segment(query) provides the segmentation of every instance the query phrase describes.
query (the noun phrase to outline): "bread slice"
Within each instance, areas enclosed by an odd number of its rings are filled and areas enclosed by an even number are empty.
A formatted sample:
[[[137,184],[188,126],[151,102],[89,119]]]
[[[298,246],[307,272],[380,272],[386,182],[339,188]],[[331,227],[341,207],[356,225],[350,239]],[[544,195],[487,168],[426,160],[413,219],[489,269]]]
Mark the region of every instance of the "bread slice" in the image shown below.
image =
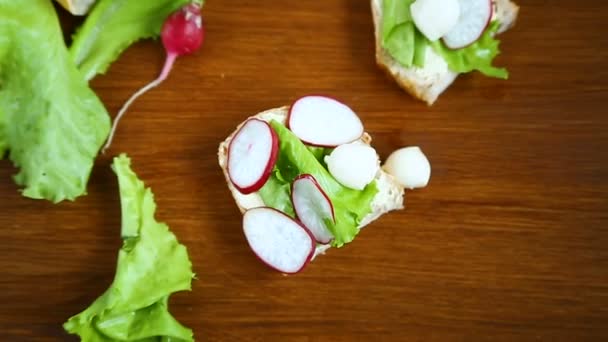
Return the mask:
[[[382,46],[382,7],[383,0],[371,0],[372,13],[375,32],[375,52],[377,65],[399,84],[405,90],[415,97],[431,105],[436,101],[440,94],[448,88],[459,74],[449,70],[447,63],[436,53],[430,48],[426,51],[425,64],[423,68],[415,67],[405,68],[388,53]],[[515,23],[519,12],[519,7],[514,3],[509,0],[494,0],[492,20],[498,19],[501,25],[497,33],[501,33],[512,27]]]
[[[372,212],[365,217],[360,224],[359,229],[363,228],[387,212],[404,208],[404,189],[395,179],[395,178],[381,169],[380,168],[376,176],[378,191],[371,204]],[[245,120],[219,145],[218,154],[218,161],[223,173],[229,189],[241,213],[249,209],[265,205],[261,197],[256,193],[246,195],[239,192],[233,185],[230,180],[227,169],[228,150],[231,141],[236,133],[245,122]],[[250,117],[260,119],[268,122],[273,119],[281,123],[285,123],[289,110],[288,106],[281,107],[267,110]],[[315,253],[315,257],[319,254],[323,254],[329,247],[329,245],[318,245]],[[364,133],[360,140],[370,146],[372,138],[368,133]]]

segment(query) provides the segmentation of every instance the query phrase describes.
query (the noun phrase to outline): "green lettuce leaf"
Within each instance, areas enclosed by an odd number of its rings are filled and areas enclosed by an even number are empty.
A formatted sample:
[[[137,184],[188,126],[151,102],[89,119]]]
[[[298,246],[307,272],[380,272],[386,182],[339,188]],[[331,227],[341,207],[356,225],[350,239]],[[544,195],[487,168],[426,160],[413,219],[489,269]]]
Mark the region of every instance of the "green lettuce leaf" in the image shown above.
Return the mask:
[[[258,192],[266,205],[282,211],[294,218],[294,210],[290,199],[291,183],[299,174],[312,174],[331,200],[334,208],[336,224],[328,226],[335,237],[332,243],[336,248],[352,241],[359,231],[358,227],[363,218],[371,212],[371,203],[378,191],[375,180],[361,191],[347,188],[338,183],[317,159],[328,152],[307,148],[292,132],[279,122],[272,120],[270,124],[277,134],[279,139],[279,150],[277,162],[271,176],[268,181]]]
[[[410,5],[416,0],[384,0],[382,4],[383,8],[382,33],[382,45],[389,53],[393,58],[406,67],[410,67],[414,65],[419,67],[423,66],[428,41],[416,28],[413,21],[410,10]]]
[[[383,0],[382,37],[382,46],[395,60],[405,67],[424,67],[425,56],[427,49],[431,48],[445,60],[450,70],[454,72],[463,73],[471,72],[476,70],[487,76],[505,79],[509,77],[506,69],[494,67],[492,63],[495,57],[500,53],[498,40],[494,37],[500,25],[498,21],[493,21],[484,32],[478,41],[464,48],[454,50],[447,48],[441,40],[431,42],[415,27],[410,11],[410,5],[416,0]]]
[[[178,242],[175,236],[166,224],[157,222],[154,217],[156,208],[153,194],[130,168],[130,158],[123,154],[115,158],[112,167],[118,177],[122,216],[121,236],[123,240],[123,246],[119,251],[115,277],[110,287],[84,311],[72,317],[63,326],[67,332],[79,335],[82,341],[176,341],[193,341],[193,332],[179,323],[168,311],[168,299],[171,294],[180,291],[191,290],[191,282],[194,276],[186,247]]]
[[[94,6],[82,25],[77,31],[73,38],[73,42],[70,48],[70,55],[88,81],[97,75],[105,73],[111,63],[128,47],[135,42],[141,39],[158,37],[165,19],[173,12],[191,1],[187,0],[100,0]],[[198,3],[202,5],[203,1],[199,0]]]
[[[431,43],[433,48],[447,63],[450,70],[461,73],[466,73],[475,70],[479,71],[487,76],[504,79],[508,79],[508,71],[504,68],[499,68],[492,66],[492,62],[499,53],[499,41],[493,38],[500,26],[499,21],[493,21],[479,39],[478,41],[464,48],[456,50],[449,49],[440,41]]]
[[[3,155],[10,149],[9,159],[21,170],[15,177],[15,182],[24,187],[23,196],[59,202],[66,199],[71,200],[86,193],[86,187],[94,161],[99,149],[109,133],[110,119],[102,103],[89,87],[69,57],[54,7],[49,0],[0,0],[0,151]]]

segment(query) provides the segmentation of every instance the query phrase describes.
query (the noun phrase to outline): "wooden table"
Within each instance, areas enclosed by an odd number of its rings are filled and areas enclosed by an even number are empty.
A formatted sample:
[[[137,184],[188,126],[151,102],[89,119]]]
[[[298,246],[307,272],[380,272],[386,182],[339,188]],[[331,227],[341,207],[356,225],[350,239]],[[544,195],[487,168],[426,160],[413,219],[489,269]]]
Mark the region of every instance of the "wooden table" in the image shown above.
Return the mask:
[[[125,151],[132,157],[134,169],[156,194],[159,220],[165,221],[188,248],[199,279],[194,282],[193,291],[173,296],[171,309],[183,323],[193,328],[199,341],[335,341],[415,340],[596,341],[608,340],[608,156],[608,36],[604,31],[608,17],[607,2],[524,0],[518,25],[500,38],[502,54],[497,63],[508,67],[512,77],[507,82],[472,74],[461,78],[430,108],[402,92],[375,67],[370,7],[368,1],[230,1],[209,1],[204,10],[209,36],[200,54],[179,60],[168,81],[136,102],[122,122],[111,154],[98,159],[89,187],[89,195],[73,203],[53,204],[21,198],[10,177],[16,171],[5,161],[1,166],[0,261],[0,341],[70,341],[60,325],[70,316],[82,310],[108,286],[114,273],[119,240],[120,212],[116,179],[109,166],[113,155]],[[427,188],[406,193],[407,210],[388,214],[362,232],[351,245],[329,251],[297,276],[285,277],[269,270],[254,258],[242,235],[240,216],[225,185],[216,157],[217,144],[244,118],[259,111],[286,104],[307,93],[327,93],[342,99],[359,113],[382,158],[401,146],[419,145],[432,162],[432,180]],[[164,56],[157,42],[144,41],[127,50],[106,75],[97,78],[91,84],[113,114],[131,93],[156,76]]]

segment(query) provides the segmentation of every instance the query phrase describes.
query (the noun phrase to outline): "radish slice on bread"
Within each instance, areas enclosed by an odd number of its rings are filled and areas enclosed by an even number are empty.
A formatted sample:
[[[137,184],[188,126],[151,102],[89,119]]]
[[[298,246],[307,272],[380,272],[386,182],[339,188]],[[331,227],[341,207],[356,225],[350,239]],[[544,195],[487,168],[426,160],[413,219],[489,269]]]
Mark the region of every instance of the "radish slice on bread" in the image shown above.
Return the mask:
[[[292,184],[292,202],[297,216],[299,220],[304,226],[310,230],[317,242],[324,244],[329,243],[333,237],[333,235],[327,226],[327,220],[335,223],[334,209],[330,199],[313,176],[309,174],[304,174],[297,177]]]
[[[268,207],[259,207],[248,210],[244,213],[243,220],[243,230],[248,243],[251,249],[260,260],[270,267],[280,272],[290,274],[299,272],[308,264],[314,254],[315,248],[315,241],[313,236],[307,229],[285,214],[275,209]]]
[[[260,189],[267,181],[276,162],[278,151],[278,139],[277,135],[267,122],[257,119],[248,119],[235,135],[230,144],[228,150],[228,157],[227,168],[229,177],[232,183],[241,193],[246,194],[252,193]]]
[[[466,47],[479,39],[489,24],[492,16],[492,0],[459,0],[460,6],[460,16],[457,23],[442,39],[446,46],[452,49],[458,49]]]
[[[460,7],[459,0],[417,0],[409,6],[414,23],[421,33],[431,41],[437,40],[452,30],[458,22],[460,14]]]
[[[316,146],[329,147],[333,147],[354,141],[360,138],[364,132],[362,122],[352,109],[337,100],[328,97],[320,96],[306,96],[299,99],[292,104],[287,120],[287,126],[295,135],[305,143]]]

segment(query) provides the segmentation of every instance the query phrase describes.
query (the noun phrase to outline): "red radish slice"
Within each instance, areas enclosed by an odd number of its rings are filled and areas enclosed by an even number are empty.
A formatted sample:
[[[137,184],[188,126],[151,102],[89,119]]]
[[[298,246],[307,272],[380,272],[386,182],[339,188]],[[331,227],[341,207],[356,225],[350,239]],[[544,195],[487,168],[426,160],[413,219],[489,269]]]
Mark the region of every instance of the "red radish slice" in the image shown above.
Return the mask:
[[[329,230],[325,221],[328,220],[335,222],[335,218],[333,206],[329,198],[312,175],[308,174],[304,174],[297,177],[292,184],[292,200],[297,217],[304,226],[310,230],[317,242],[325,244],[331,241],[333,235]]]
[[[205,30],[201,14],[201,6],[196,3],[191,3],[184,6],[173,13],[164,21],[161,31],[161,38],[166,54],[165,61],[161,73],[157,78],[140,89],[132,95],[122,107],[115,118],[110,133],[102,150],[102,154],[110,147],[119,122],[124,115],[131,104],[140,96],[163,82],[168,76],[172,68],[177,57],[192,54],[198,50],[203,43],[205,36]]]
[[[271,128],[267,122],[257,119],[249,119],[243,124],[230,143],[228,150],[228,157],[227,168],[229,177],[234,186],[243,194],[248,194],[259,190],[267,181],[276,162],[278,151],[278,138],[275,131]]]
[[[351,142],[360,138],[363,133],[363,126],[358,116],[349,107],[342,103],[329,97],[319,96],[305,96],[294,102],[290,109],[288,120],[287,118],[288,126],[293,133],[304,142],[311,145],[328,147],[332,147]]]
[[[301,271],[308,263],[314,254],[315,248],[315,240],[311,233],[305,228],[297,222],[285,214],[272,208],[266,207],[258,207],[246,211],[243,217],[243,230],[249,246],[259,259],[270,267],[280,272],[292,274]]]
[[[442,38],[447,47],[453,49],[458,49],[463,48],[477,41],[489,24],[492,14],[492,0],[459,0],[460,6],[460,17],[455,27]]]

